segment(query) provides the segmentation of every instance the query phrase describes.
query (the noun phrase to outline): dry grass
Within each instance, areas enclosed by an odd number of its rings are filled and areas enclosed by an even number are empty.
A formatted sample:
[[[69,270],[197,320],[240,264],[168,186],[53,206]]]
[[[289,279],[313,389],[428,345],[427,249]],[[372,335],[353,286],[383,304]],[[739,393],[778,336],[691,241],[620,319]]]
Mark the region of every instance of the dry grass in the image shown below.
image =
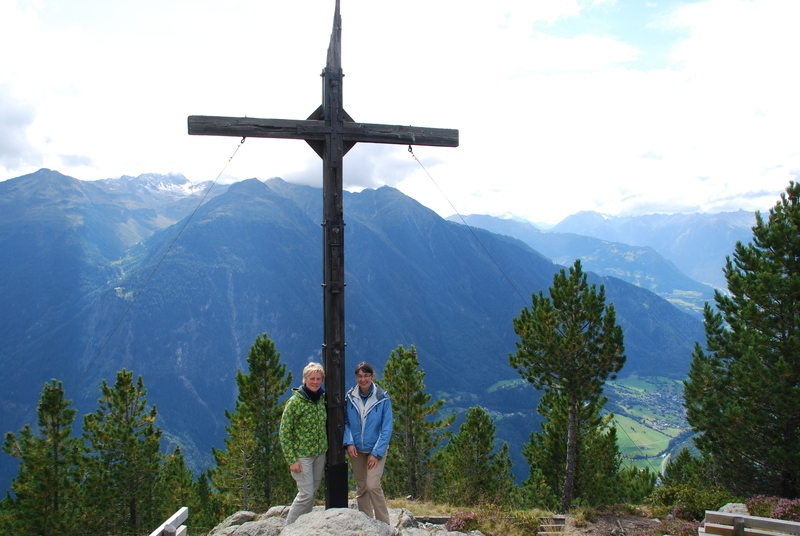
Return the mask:
[[[475,528],[487,536],[528,536],[536,533],[539,523],[539,518],[553,515],[549,512],[538,510],[514,510],[494,505],[484,505],[472,507],[458,507],[452,505],[406,499],[393,499],[388,501],[390,508],[403,508],[411,512],[415,517],[426,516],[446,516],[451,517],[455,520],[461,518],[470,518],[468,529]]]
[[[460,511],[464,511],[466,509],[457,507],[447,504],[443,504],[426,501],[397,498],[387,500],[389,508],[404,508],[409,511],[415,516],[450,516]]]

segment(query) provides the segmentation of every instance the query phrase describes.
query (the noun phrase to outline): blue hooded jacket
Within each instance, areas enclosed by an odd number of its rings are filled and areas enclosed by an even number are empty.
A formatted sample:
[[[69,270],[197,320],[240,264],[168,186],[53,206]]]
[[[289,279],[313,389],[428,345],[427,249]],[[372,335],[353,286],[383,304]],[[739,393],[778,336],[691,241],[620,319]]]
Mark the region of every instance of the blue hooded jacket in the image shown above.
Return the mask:
[[[393,425],[393,418],[390,398],[387,392],[376,384],[373,383],[370,394],[365,403],[361,398],[358,386],[355,386],[345,394],[345,421],[343,441],[344,446],[354,445],[359,452],[367,452],[381,459],[386,453],[392,433]]]

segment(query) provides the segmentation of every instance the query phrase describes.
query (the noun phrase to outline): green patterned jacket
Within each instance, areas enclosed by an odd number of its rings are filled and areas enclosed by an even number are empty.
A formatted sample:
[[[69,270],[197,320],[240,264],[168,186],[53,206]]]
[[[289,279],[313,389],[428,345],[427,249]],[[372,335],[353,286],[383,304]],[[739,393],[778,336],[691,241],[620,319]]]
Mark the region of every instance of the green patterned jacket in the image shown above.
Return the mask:
[[[279,436],[281,445],[286,461],[290,465],[298,461],[302,457],[310,457],[325,453],[327,449],[326,420],[326,406],[324,393],[316,403],[310,400],[300,388],[294,388],[292,395],[287,402],[284,409],[280,425]]]

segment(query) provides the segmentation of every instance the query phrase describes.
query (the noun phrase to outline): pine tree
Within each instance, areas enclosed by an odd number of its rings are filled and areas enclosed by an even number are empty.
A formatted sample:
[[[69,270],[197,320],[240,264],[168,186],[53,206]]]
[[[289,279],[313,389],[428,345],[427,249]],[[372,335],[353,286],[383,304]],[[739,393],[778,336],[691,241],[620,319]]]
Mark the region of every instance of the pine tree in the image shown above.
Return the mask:
[[[226,428],[228,436],[225,440],[225,449],[212,449],[212,453],[215,459],[216,465],[210,472],[211,481],[219,493],[219,499],[225,511],[238,510],[257,510],[261,502],[257,485],[256,469],[258,448],[255,436],[253,431],[255,427],[249,416],[243,413],[226,411],[225,413],[230,422]]]
[[[118,371],[113,388],[103,379],[98,409],[84,418],[83,435],[86,447],[84,499],[87,528],[103,533],[128,532],[139,533],[162,522],[156,487],[159,477],[161,458],[159,447],[161,432],[154,424],[157,414],[155,406],[148,408],[147,393],[141,376],[134,382],[132,371],[124,370]]]
[[[432,452],[440,443],[445,429],[451,425],[455,416],[438,419],[434,418],[444,404],[443,399],[431,403],[431,395],[425,392],[424,372],[420,367],[416,350],[413,345],[407,350],[401,345],[392,351],[384,369],[384,375],[381,385],[391,394],[394,418],[391,455],[387,459],[383,487],[388,496],[410,495],[414,497],[427,497],[431,481],[431,462]]]
[[[538,465],[534,465],[529,461],[530,472],[528,477],[524,482],[520,494],[520,505],[531,508],[536,508],[544,510],[553,510],[557,509],[559,502],[558,497],[554,491],[552,486],[548,483],[544,473]],[[531,441],[523,447],[523,452],[530,460],[531,456],[530,451],[526,451],[533,443],[534,437],[532,433]]]
[[[17,516],[16,505],[9,491],[7,491],[5,496],[0,501],[0,534],[4,534],[12,536],[21,535],[29,533],[28,531],[21,528],[17,522],[18,514]]]
[[[634,466],[629,466],[621,469],[618,474],[619,484],[618,502],[629,504],[642,504],[652,495],[658,478],[658,474],[648,468],[641,469]]]
[[[615,428],[608,426],[612,415],[601,416],[600,412],[606,399],[601,398],[580,408],[578,418],[579,449],[576,458],[576,477],[574,485],[574,498],[585,504],[605,504],[617,502],[620,490],[618,474],[621,461]],[[541,432],[531,434],[530,440],[522,449],[531,469],[531,476],[524,484],[527,497],[538,498],[542,503],[532,503],[532,506],[555,508],[558,504],[548,500],[555,497],[562,497],[566,468],[565,464],[567,444],[568,404],[556,391],[547,391],[540,400],[537,410],[544,418]]]
[[[736,243],[733,258],[728,258],[723,271],[727,281],[728,293],[715,292],[716,311],[706,304],[704,319],[706,335],[706,350],[697,343],[684,393],[688,422],[697,433],[696,443],[720,484],[741,495],[761,493],[797,498],[800,492],[800,344],[800,183],[791,182],[780,200],[770,211],[767,221],[757,212],[752,242],[748,244]]]
[[[191,513],[197,509],[198,501],[196,485],[190,470],[186,467],[185,459],[180,447],[176,446],[171,454],[166,457],[161,465],[157,487],[159,496],[157,501],[161,506],[160,517],[166,519],[183,506],[188,506]]]
[[[699,458],[693,457],[688,448],[683,448],[675,457],[668,460],[664,469],[662,477],[662,485],[667,486],[690,485],[699,487],[704,486],[709,486],[710,482],[705,469],[705,464],[703,460]]]
[[[469,409],[465,421],[445,446],[436,453],[435,460],[438,475],[437,484],[437,494],[440,499],[458,505],[497,504],[507,503],[510,497],[513,484],[513,477],[510,470],[511,464],[508,454],[508,446],[505,442],[499,450],[495,449],[495,426],[487,412],[483,408],[475,406]]]
[[[210,482],[209,471],[200,474],[196,487],[197,503],[194,509],[190,509],[193,528],[200,533],[207,533],[228,515],[225,509],[218,492],[213,491]]]
[[[236,381],[239,390],[235,411],[226,415],[230,421],[225,451],[214,450],[217,466],[212,473],[212,482],[223,494],[225,502],[233,507],[265,510],[274,504],[291,500],[296,490],[283,457],[278,435],[283,406],[280,400],[291,384],[292,377],[280,360],[280,356],[273,343],[265,333],[257,337],[248,354],[247,360],[249,373],[237,372]]]
[[[615,311],[612,305],[606,306],[604,286],[587,285],[587,276],[582,272],[580,260],[576,260],[568,275],[562,268],[554,277],[554,282],[547,298],[541,293],[532,296],[532,308],[524,308],[519,317],[514,319],[514,330],[520,338],[517,352],[509,357],[511,365],[536,388],[555,391],[567,406],[567,427],[564,481],[561,496],[561,510],[566,511],[575,496],[575,483],[578,454],[580,450],[581,408],[596,401],[601,397],[603,385],[607,379],[613,379],[625,362],[622,330],[616,323]]]
[[[575,481],[577,492],[576,496],[592,504],[607,504],[621,502],[627,490],[623,489],[623,483],[620,478],[620,473],[622,469],[616,428],[609,425],[612,417],[609,413],[597,424],[586,424],[586,430],[581,433],[578,470]]]
[[[4,534],[68,535],[76,533],[78,524],[78,493],[81,446],[80,440],[72,436],[73,426],[76,410],[69,406],[71,401],[65,399],[62,382],[52,380],[44,385],[38,406],[38,436],[27,424],[18,434],[6,433],[4,451],[20,460],[19,472],[11,485],[15,498],[9,497],[5,502]]]

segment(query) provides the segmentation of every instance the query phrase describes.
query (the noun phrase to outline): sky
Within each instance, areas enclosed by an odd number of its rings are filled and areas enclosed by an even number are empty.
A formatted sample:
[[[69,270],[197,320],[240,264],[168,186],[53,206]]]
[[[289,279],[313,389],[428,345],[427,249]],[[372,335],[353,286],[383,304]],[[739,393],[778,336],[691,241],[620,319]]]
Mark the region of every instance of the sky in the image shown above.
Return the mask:
[[[578,211],[590,210],[612,215],[769,209],[800,171],[800,31],[800,1],[780,0],[341,0],[344,109],[358,122],[459,129],[459,148],[413,147],[359,143],[344,158],[344,179],[347,190],[393,186],[445,217],[455,213],[513,216],[551,225]],[[239,147],[239,138],[187,135],[187,115],[209,115],[304,119],[321,104],[321,77],[332,27],[334,0],[0,0],[0,179],[6,180],[47,167],[84,181],[150,173],[181,173],[194,182],[276,178],[321,187],[322,164],[315,152],[301,140],[249,139]]]

